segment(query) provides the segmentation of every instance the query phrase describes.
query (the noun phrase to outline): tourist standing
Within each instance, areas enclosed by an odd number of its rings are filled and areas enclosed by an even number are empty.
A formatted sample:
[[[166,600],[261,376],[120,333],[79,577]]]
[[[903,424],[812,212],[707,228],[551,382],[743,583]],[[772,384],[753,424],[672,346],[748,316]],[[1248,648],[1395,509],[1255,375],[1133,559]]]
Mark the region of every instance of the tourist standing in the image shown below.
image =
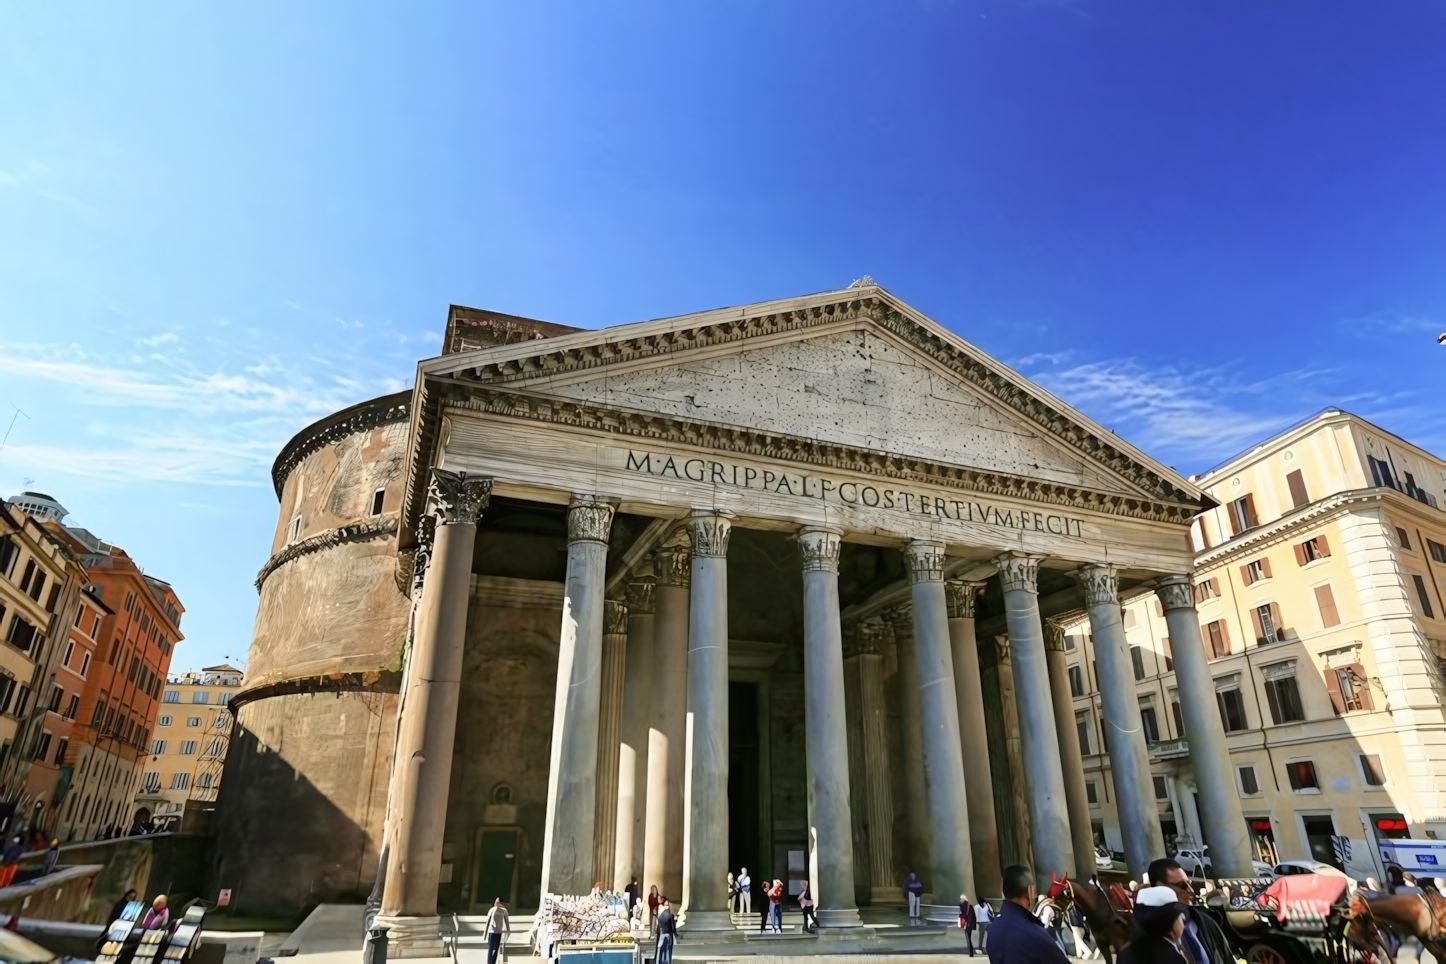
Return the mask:
[[[758,903],[760,915],[760,933],[766,932],[772,919],[772,907],[769,897],[770,886],[765,878],[761,884],[760,899]]]
[[[1141,887],[1134,908],[1130,943],[1119,955],[1119,964],[1190,964],[1192,958],[1186,952],[1182,943],[1186,927],[1186,909],[1172,888],[1162,885]]]
[[[976,928],[976,918],[974,908],[966,894],[961,893],[959,904],[959,926],[965,933],[969,956],[974,956],[974,946],[973,939]]]
[[[656,964],[671,964],[674,944],[676,939],[676,920],[670,908],[669,902],[664,896],[660,903],[661,908],[657,917],[657,943]]]
[[[746,867],[741,867],[737,882],[737,886],[741,903],[741,912],[745,914],[751,913],[752,909],[751,900],[751,880]]]
[[[648,913],[649,925],[653,935],[656,936],[657,932],[656,924],[661,902],[661,898],[658,889],[657,885],[652,885],[648,897]]]
[[[1068,964],[1068,958],[1031,910],[1037,892],[1032,869],[1022,865],[1011,865],[1003,870],[1002,879],[1004,900],[997,918],[991,924],[988,945],[989,964]]]
[[[908,916],[912,919],[918,919],[920,915],[921,899],[924,888],[921,879],[911,870],[907,875],[903,885],[908,901]]]
[[[640,896],[640,885],[634,875],[625,889],[627,904],[630,913],[639,900]]]
[[[975,908],[975,917],[978,930],[979,946],[981,950],[987,950],[989,926],[994,917],[993,909],[982,896]]]
[[[504,903],[500,897],[494,899],[494,903],[487,913],[485,928],[487,943],[487,964],[497,964],[498,957],[502,942],[505,936],[510,935],[510,925],[509,916]]]
[[[737,907],[736,907],[738,888],[735,876],[730,870],[727,875],[727,903],[730,914],[736,913]]]
[[[804,932],[815,933],[817,929],[817,921],[815,903],[810,894],[808,881],[804,881],[798,897],[798,902],[802,911]],[[813,926],[809,927],[812,920]]]
[[[768,893],[768,897],[772,920],[773,929],[775,933],[781,933],[782,904],[784,892],[782,880],[775,879],[771,888]]]

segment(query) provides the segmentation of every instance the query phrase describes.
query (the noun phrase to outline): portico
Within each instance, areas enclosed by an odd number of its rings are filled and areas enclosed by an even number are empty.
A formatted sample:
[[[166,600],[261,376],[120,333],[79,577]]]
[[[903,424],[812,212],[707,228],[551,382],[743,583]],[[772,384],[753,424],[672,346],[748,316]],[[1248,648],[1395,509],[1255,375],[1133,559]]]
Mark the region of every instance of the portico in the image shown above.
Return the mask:
[[[466,909],[503,892],[515,903],[634,881],[679,900],[686,931],[730,934],[725,875],[746,864],[754,877],[809,884],[824,930],[860,927],[859,906],[900,903],[903,875],[920,873],[931,915],[949,920],[961,893],[997,897],[1003,856],[1024,857],[1041,877],[1092,873],[1080,758],[1064,675],[1052,662],[1052,618],[1088,610],[1100,658],[1116,793],[1148,810],[1139,841],[1126,841],[1131,867],[1161,842],[1147,769],[1139,780],[1128,705],[1102,644],[1119,620],[1118,590],[1158,581],[1180,640],[1194,628],[1187,529],[1203,498],[1188,482],[872,284],[822,295],[449,353],[419,366],[400,540],[416,587],[398,747],[390,795],[383,911],[400,954],[430,954],[440,903]],[[1181,681],[1188,725],[1208,730],[1215,705],[1208,681]],[[1218,855],[1244,822],[1225,800],[1201,827]],[[510,865],[488,860],[487,835],[511,834]],[[1192,731],[1191,760],[1225,750]],[[545,771],[535,749],[546,736]]]

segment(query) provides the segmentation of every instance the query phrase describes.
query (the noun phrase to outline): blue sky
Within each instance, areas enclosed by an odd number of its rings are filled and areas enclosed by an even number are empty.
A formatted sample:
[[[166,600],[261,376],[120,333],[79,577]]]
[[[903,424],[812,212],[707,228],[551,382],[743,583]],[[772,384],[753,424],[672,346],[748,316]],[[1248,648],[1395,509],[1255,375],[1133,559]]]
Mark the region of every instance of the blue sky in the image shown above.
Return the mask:
[[[61,498],[77,523],[128,549],[149,572],[173,582],[189,609],[178,667],[244,656],[255,608],[254,573],[265,560],[277,513],[268,464],[300,426],[344,405],[409,385],[416,359],[435,354],[449,302],[592,327],[839,287],[864,274],[1184,472],[1198,471],[1325,404],[1342,405],[1438,452],[1446,451],[1441,331],[1446,331],[1446,7],[1434,2],[1075,0],[604,4],[531,2],[512,4],[10,4],[0,14],[0,427],[16,421],[0,457],[0,492],[37,488]]]

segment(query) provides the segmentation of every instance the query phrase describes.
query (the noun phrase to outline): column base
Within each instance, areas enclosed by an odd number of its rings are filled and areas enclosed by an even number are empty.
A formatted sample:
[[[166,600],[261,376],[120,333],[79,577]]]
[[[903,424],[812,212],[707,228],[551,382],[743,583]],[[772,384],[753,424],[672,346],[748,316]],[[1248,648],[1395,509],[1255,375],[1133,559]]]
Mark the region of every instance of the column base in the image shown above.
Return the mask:
[[[957,903],[944,905],[921,902],[921,916],[925,921],[936,924],[940,923],[957,926],[959,917],[959,908]]]
[[[399,958],[448,958],[449,954],[440,934],[440,918],[436,916],[388,916],[378,914],[374,920],[373,927],[384,927],[388,929],[388,959]]]
[[[871,888],[870,895],[871,904],[877,906],[904,906],[906,903],[902,888],[897,886],[875,886]]]
[[[710,931],[725,931],[732,932],[737,930],[730,912],[726,910],[720,911],[690,910],[684,909],[679,921],[679,928],[691,933]]]
[[[817,922],[820,929],[836,929],[859,928],[863,926],[858,910],[852,907],[840,909],[816,909]]]

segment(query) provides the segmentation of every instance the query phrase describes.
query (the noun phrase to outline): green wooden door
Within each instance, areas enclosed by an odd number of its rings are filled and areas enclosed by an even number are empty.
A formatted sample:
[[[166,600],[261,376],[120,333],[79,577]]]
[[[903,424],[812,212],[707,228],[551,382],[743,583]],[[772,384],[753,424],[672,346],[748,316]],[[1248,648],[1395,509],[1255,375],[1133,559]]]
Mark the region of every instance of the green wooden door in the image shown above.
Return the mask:
[[[494,900],[499,897],[510,905],[513,901],[513,891],[516,863],[516,850],[519,834],[518,830],[482,830],[479,837],[476,886],[473,899],[476,905],[490,906]]]

